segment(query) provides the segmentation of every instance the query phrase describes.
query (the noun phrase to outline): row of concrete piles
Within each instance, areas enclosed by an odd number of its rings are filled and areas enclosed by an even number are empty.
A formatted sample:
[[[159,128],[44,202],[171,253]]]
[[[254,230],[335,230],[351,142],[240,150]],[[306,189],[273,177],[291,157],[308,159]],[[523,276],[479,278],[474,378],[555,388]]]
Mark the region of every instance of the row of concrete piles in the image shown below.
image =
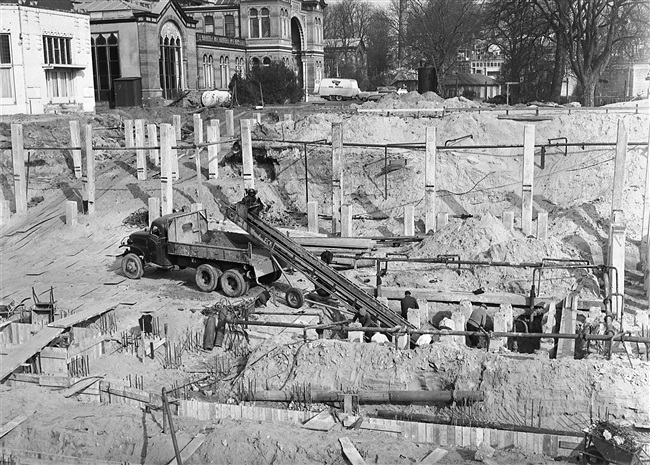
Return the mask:
[[[222,143],[234,140],[234,112],[226,109],[225,138],[220,137],[220,120],[211,120],[207,127],[207,141],[203,140],[203,121],[200,115],[194,114],[194,139],[192,145],[180,145],[182,121],[180,115],[174,115],[173,124],[145,125],[144,120],[124,120],[125,150],[135,152],[138,180],[147,180],[147,157],[154,166],[160,166],[161,193],[159,198],[150,198],[149,211],[164,214],[173,212],[173,182],[179,178],[178,149],[194,149],[199,193],[202,183],[200,151],[208,149],[208,181],[218,180],[218,157]],[[623,120],[619,120],[616,147],[615,167],[607,260],[609,265],[619,271],[610,275],[612,310],[620,319],[623,306],[626,232],[623,210],[623,192],[625,185],[625,167],[628,141],[627,132]],[[84,126],[83,139],[78,121],[70,121],[71,147],[52,148],[72,151],[74,175],[83,180],[83,199],[86,213],[92,215],[95,211],[95,150],[110,149],[115,147],[92,147],[92,125]],[[347,237],[352,236],[353,207],[344,196],[344,148],[342,123],[332,123],[332,234]],[[443,228],[448,220],[448,213],[436,211],[436,196],[437,128],[426,128],[424,167],[425,229],[430,233]],[[522,232],[528,236],[533,235],[533,214],[535,125],[525,125],[523,133],[523,157],[521,181],[522,203],[520,216]],[[25,213],[27,209],[27,189],[25,163],[25,151],[39,148],[25,147],[21,123],[11,125],[16,213]],[[257,113],[254,119],[242,119],[240,123],[243,175],[244,188],[255,188],[251,131],[254,124],[261,122],[261,114]],[[650,162],[646,170],[645,199],[643,217],[644,240],[648,242],[650,222]],[[414,207],[408,204],[404,209],[404,236],[415,235],[415,220]],[[310,201],[307,206],[309,230],[315,232],[319,231],[318,202]],[[537,217],[537,239],[546,239],[548,214],[540,210]],[[69,224],[75,224],[77,211],[76,202],[68,202],[66,209]],[[1,205],[0,221],[5,225],[9,216],[9,200],[4,200]],[[504,211],[503,222],[510,229],[514,228],[515,211]],[[650,288],[650,273],[646,273],[646,289]],[[647,247],[646,268],[650,260],[650,247]],[[84,173],[82,167],[82,158],[86,160]],[[284,119],[292,119],[288,113]],[[150,221],[156,216],[150,214]]]

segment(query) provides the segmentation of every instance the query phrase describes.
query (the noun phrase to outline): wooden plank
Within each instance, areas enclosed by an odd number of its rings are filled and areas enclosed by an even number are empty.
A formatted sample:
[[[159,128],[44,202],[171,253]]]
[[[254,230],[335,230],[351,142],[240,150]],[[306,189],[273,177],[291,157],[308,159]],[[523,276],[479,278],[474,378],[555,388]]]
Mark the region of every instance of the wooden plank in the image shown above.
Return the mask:
[[[61,391],[60,392],[64,397],[68,398],[83,391],[101,379],[104,375],[95,376],[79,380],[79,381],[68,388]]]
[[[302,427],[307,429],[321,431],[328,431],[332,429],[336,424],[329,410],[324,410],[304,424]]]
[[[379,431],[397,433],[401,433],[402,429],[400,426],[396,425],[385,424],[384,422],[380,422],[371,419],[367,417],[361,425],[360,429]],[[419,442],[424,442],[422,441],[416,441]]]
[[[12,457],[17,463],[26,464],[42,464],[49,463],[65,465],[122,465],[126,462],[93,459],[86,457],[78,457],[54,454],[46,452],[32,451],[2,447],[0,450],[0,456],[7,457]]]
[[[190,458],[200,447],[206,439],[206,434],[200,433],[192,439],[181,451],[181,459],[182,463],[186,463]],[[178,462],[175,456],[171,461],[168,462],[168,465],[176,465]]]
[[[432,465],[437,463],[448,454],[447,450],[441,448],[437,448],[426,456],[418,465]]]
[[[345,456],[350,462],[353,465],[366,465],[364,460],[359,453],[347,436],[343,438],[339,438],[339,441],[342,447],[343,452]]]
[[[2,357],[0,367],[0,381],[4,380],[8,375],[15,371],[15,370],[45,347],[60,335],[65,330],[62,328],[45,327],[19,346],[8,352],[6,356]]]
[[[0,428],[0,438],[4,437],[4,436],[10,432],[22,423],[34,413],[28,413],[26,414],[20,415],[16,417],[12,420],[7,423]]]
[[[88,320],[94,317],[98,316],[115,309],[116,305],[111,307],[102,309],[94,308],[92,307],[64,318],[55,321],[49,324],[48,327],[57,328],[62,328],[64,329],[75,325]]]
[[[39,377],[39,386],[52,387],[56,387],[69,388],[71,381],[68,376],[56,376],[44,375]]]

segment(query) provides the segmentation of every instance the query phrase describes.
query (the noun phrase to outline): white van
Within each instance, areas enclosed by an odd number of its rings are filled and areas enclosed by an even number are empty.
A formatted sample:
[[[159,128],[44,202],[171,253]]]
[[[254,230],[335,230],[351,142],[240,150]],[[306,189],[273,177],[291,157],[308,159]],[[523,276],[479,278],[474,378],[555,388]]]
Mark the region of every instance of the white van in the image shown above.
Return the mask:
[[[320,81],[318,95],[321,97],[326,99],[340,101],[344,99],[355,99],[359,93],[359,89],[357,81],[355,79],[333,78],[325,78]]]

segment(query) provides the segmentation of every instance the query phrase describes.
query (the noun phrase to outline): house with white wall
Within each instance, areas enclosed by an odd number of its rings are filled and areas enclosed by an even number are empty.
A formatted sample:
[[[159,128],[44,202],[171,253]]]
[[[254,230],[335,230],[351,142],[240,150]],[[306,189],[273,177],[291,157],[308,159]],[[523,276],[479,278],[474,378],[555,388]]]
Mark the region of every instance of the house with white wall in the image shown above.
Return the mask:
[[[88,15],[39,7],[37,2],[0,2],[0,115],[22,114],[36,114],[79,111],[94,112],[95,106],[90,40],[90,19]]]

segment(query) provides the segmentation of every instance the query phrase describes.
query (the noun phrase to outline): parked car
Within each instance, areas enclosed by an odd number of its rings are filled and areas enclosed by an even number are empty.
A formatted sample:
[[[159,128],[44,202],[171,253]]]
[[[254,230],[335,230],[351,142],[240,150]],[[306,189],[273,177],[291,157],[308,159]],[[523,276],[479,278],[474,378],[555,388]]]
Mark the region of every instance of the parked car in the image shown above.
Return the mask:
[[[384,96],[392,93],[397,94],[397,89],[393,86],[381,86],[376,88],[372,88],[366,91],[362,91],[358,93],[357,99],[364,101],[376,101]]]

